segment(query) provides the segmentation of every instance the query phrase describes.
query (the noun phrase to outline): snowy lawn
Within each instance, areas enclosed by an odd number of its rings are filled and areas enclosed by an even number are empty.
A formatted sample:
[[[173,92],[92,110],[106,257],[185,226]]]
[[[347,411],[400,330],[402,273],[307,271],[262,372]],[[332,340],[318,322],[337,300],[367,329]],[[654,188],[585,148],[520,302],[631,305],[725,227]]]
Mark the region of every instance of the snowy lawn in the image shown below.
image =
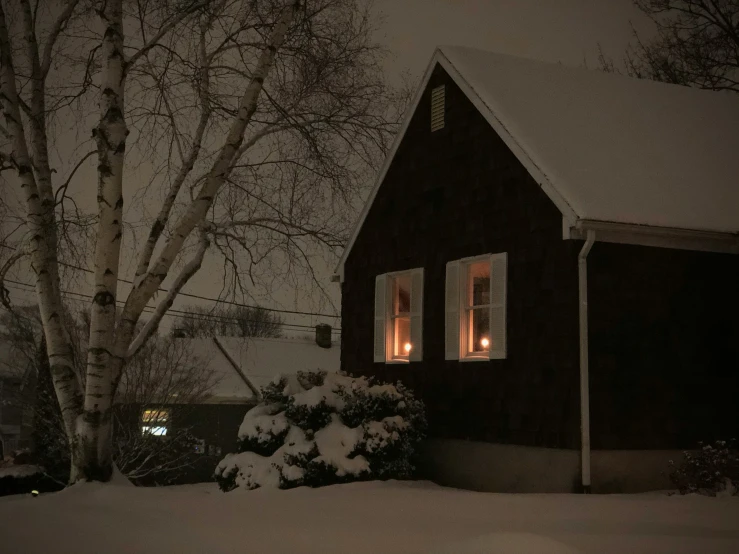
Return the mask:
[[[379,482],[350,484],[314,489],[235,491],[224,495],[211,484],[154,489],[115,485],[83,485],[54,494],[0,498],[0,532],[2,552],[18,554],[133,554],[144,553],[211,554],[245,552],[259,554],[326,553],[515,553],[519,554],[580,552],[609,553],[739,553],[739,498],[672,497],[661,494],[613,496],[484,494],[443,488],[427,483]]]

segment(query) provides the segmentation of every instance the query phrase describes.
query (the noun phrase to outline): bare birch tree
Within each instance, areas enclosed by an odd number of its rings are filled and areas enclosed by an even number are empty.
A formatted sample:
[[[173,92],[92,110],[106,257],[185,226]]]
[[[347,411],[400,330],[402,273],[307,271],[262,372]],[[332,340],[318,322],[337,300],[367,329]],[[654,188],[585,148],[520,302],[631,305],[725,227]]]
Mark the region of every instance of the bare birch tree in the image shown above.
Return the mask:
[[[166,337],[153,337],[124,367],[113,413],[115,427],[113,453],[114,461],[121,472],[135,483],[149,482],[168,483],[176,481],[182,473],[192,467],[200,456],[194,453],[195,437],[187,423],[195,405],[207,400],[220,377],[191,348],[190,342]],[[0,312],[0,338],[16,358],[7,362],[18,368],[18,376],[27,373],[25,386],[35,383],[29,390],[19,391],[20,396],[12,399],[18,407],[33,416],[33,461],[44,469],[46,476],[59,483],[69,471],[70,457],[60,411],[50,380],[49,366],[38,309],[35,305],[15,306],[13,312]],[[142,432],[142,414],[145,408],[160,408],[174,413],[176,421],[171,425],[165,438]],[[89,321],[84,317],[78,319],[67,313],[67,324],[73,338],[73,346],[77,357],[86,350],[85,342],[89,334]],[[28,374],[27,368],[33,368],[34,375]]]
[[[13,0],[0,0],[0,99],[2,103],[3,167],[11,167],[24,203],[25,241],[16,248],[28,254],[55,388],[71,448],[71,480],[109,480],[112,473],[112,405],[126,362],[148,342],[177,296],[200,267],[211,244],[231,268],[235,285],[258,277],[255,268],[266,265],[270,271],[295,271],[297,264],[311,274],[311,244],[333,249],[341,246],[357,194],[382,155],[397,120],[381,69],[381,50],[373,43],[370,10],[362,0]],[[65,324],[60,275],[64,199],[90,197],[93,187],[75,176],[88,156],[96,157],[94,284],[86,364],[75,359],[69,330]],[[125,246],[124,198],[146,198],[144,214],[158,197],[144,242]],[[50,149],[59,149],[69,135],[79,141],[61,179],[50,161]],[[122,252],[136,259],[132,288],[124,298],[119,297]],[[155,169],[146,188],[132,177],[143,161]],[[97,97],[97,116],[90,116],[89,100]],[[144,309],[154,309],[145,325],[139,325]],[[67,124],[74,132],[62,135],[59,129]],[[93,144],[86,139],[92,126]]]
[[[710,90],[739,92],[739,0],[635,0],[635,5],[653,22],[657,31],[656,38],[645,40],[634,31],[635,44],[628,49],[622,62],[629,76],[697,87]],[[600,52],[600,66],[607,71],[617,71],[616,64]]]

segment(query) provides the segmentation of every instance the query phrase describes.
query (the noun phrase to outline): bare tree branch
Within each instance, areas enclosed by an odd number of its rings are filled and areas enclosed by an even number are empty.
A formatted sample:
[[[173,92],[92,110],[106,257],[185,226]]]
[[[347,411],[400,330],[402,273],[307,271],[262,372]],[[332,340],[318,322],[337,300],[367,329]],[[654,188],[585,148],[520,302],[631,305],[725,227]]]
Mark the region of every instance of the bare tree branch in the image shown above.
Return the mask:
[[[153,267],[133,289],[128,297],[121,319],[121,331],[118,335],[116,349],[118,353],[127,350],[134,327],[143,309],[159,287],[169,270],[186,239],[198,222],[203,220],[213,201],[216,194],[227,176],[235,154],[243,141],[244,132],[256,110],[260,92],[273,64],[276,53],[282,45],[295,13],[300,8],[300,0],[296,0],[285,8],[261,54],[254,75],[246,89],[239,106],[239,114],[232,125],[225,143],[212,167],[207,179],[197,197],[191,204],[176,226],[172,236],[164,246],[163,250]]]
[[[208,1],[189,0],[189,2],[183,3],[177,6],[176,14],[164,23],[157,33],[150,39],[138,50],[128,58],[124,65],[123,74],[127,73],[132,66],[142,57],[146,55],[151,49],[159,45],[162,38],[172,31],[182,20],[186,18],[199,9],[207,5]]]
[[[196,253],[193,257],[182,269],[173,283],[168,290],[166,296],[157,306],[152,316],[138,334],[129,347],[126,358],[134,357],[149,339],[158,329],[162,319],[172,305],[176,297],[192,276],[200,269],[206,252],[209,246],[209,243],[206,232],[202,232]]]
[[[108,479],[116,455],[110,440],[117,387],[131,362],[153,345],[150,341],[175,298],[204,261],[208,240],[225,266],[221,293],[254,298],[283,286],[307,286],[326,297],[312,264],[337,254],[362,194],[397,127],[392,88],[385,86],[381,50],[375,42],[366,0],[271,0],[259,3],[236,0],[79,1],[47,2],[17,0],[9,30],[4,13],[0,27],[0,100],[5,118],[0,135],[2,180],[17,186],[17,195],[0,206],[10,216],[21,214],[12,244],[26,240],[57,394],[65,409],[65,431],[73,448],[71,479]],[[90,285],[78,278],[71,288],[65,282],[86,266],[94,266],[93,300],[85,310],[86,328],[69,322],[61,298]],[[97,192],[91,199],[92,183],[71,187],[71,182],[87,178],[85,163],[94,152],[97,157]],[[128,259],[132,259],[133,286],[125,300],[117,297]],[[160,451],[135,447],[137,460],[155,464]],[[155,308],[149,305],[163,284],[170,290]],[[68,257],[75,259],[60,277],[58,265]],[[133,199],[130,211],[122,208],[127,193]],[[143,313],[153,308],[153,319],[143,324]],[[257,312],[233,318],[245,324]],[[50,158],[61,166],[51,169]]]
[[[84,155],[73,168],[69,175],[63,184],[59,187],[57,189],[55,193],[55,204],[60,204],[63,200],[67,194],[67,190],[70,183],[74,176],[78,170],[88,158],[98,153],[96,150],[93,150]],[[61,192],[61,198],[59,197]]]
[[[67,0],[66,6],[53,25],[49,32],[41,59],[39,78],[45,80],[49,72],[51,66],[53,51],[60,33],[62,32],[72,16],[76,7],[79,4],[79,0]],[[38,2],[37,6],[42,2]]]
[[[634,29],[635,44],[627,50],[623,62],[627,74],[631,76],[719,91],[739,92],[739,2],[732,0],[635,0],[635,4],[652,22],[657,30],[657,37],[645,43]],[[602,69],[610,72],[618,69],[613,61],[600,52],[599,61]]]

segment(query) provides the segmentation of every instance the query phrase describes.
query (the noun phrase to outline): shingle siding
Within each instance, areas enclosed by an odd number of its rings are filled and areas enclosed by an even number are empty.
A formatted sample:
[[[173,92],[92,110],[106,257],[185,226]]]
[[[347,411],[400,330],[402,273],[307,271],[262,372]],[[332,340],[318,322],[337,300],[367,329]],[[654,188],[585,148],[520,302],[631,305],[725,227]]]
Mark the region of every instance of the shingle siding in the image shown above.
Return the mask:
[[[560,213],[494,131],[444,71],[437,67],[345,264],[345,277],[342,292],[342,369],[355,374],[369,374],[407,383],[427,402],[432,435],[539,446],[576,448],[579,444],[577,298],[577,243],[562,240],[562,219]],[[485,362],[452,362],[444,360],[444,283],[446,262],[470,256],[508,251],[508,359]],[[374,278],[377,274],[424,266],[424,361],[403,365],[374,364],[372,351],[373,335]],[[446,84],[445,128],[430,132],[430,88]]]
[[[589,270],[591,425],[593,447],[614,449],[693,448],[698,442],[739,437],[739,322],[739,256],[596,242],[588,258]]]
[[[580,448],[577,256],[583,241],[562,241],[561,214],[485,120],[444,71],[437,66],[345,264],[342,291],[342,370],[407,383],[427,402],[432,436],[551,447]],[[665,449],[694,447],[698,441],[739,436],[739,260],[738,256],[595,242],[588,260],[590,333],[590,391],[592,447],[598,449]],[[508,251],[508,359],[485,362],[452,362],[444,360],[444,283],[446,262],[468,256]],[[425,268],[424,329],[424,361],[403,366],[372,363],[374,280],[377,274],[416,267]],[[446,84],[445,128],[430,132],[430,88]]]

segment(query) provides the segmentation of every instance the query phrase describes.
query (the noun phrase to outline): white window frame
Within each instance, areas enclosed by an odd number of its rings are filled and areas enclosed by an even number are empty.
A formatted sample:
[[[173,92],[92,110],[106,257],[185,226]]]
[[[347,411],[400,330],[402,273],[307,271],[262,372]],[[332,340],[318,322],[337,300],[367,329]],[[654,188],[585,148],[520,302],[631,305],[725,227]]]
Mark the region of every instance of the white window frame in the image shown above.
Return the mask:
[[[374,361],[378,363],[395,364],[404,364],[423,360],[423,267],[381,274],[376,277],[375,292]],[[410,340],[412,348],[407,357],[394,355],[395,338],[394,333],[394,320],[400,317],[408,317],[410,326]],[[410,277],[410,312],[399,314],[394,314],[394,287],[395,279],[406,275]]]
[[[484,361],[507,358],[507,253],[503,253],[479,255],[451,261],[447,263],[446,277],[445,334],[445,359],[467,362]],[[469,311],[482,308],[488,308],[491,333],[491,344],[488,352],[471,352],[469,348]],[[486,261],[490,264],[490,294],[489,305],[469,306],[469,269],[471,265]],[[497,329],[498,341],[492,338]]]

